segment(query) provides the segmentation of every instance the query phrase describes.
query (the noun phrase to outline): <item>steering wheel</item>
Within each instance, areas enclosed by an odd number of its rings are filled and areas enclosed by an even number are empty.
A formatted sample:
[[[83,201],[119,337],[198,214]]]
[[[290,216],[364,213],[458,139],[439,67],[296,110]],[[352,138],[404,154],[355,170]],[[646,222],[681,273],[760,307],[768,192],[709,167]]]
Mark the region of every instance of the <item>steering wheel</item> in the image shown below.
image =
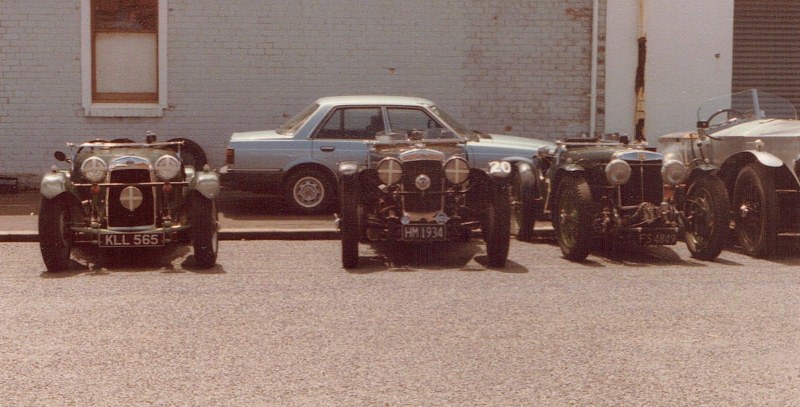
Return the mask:
[[[719,110],[713,114],[707,119],[707,123],[710,125],[712,122],[713,118],[723,113],[727,113],[728,115],[728,119],[726,120],[730,120],[735,118],[744,117],[744,114],[736,109],[726,108],[727,109],[723,109]]]

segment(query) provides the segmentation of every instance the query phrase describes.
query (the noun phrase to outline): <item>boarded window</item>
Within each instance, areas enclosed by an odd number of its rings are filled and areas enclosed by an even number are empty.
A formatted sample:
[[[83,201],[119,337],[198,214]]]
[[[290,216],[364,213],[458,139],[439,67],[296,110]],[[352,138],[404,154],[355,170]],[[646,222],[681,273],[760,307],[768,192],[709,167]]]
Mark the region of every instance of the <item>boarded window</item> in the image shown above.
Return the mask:
[[[92,102],[141,102],[150,103],[158,101],[158,0],[92,0]]]

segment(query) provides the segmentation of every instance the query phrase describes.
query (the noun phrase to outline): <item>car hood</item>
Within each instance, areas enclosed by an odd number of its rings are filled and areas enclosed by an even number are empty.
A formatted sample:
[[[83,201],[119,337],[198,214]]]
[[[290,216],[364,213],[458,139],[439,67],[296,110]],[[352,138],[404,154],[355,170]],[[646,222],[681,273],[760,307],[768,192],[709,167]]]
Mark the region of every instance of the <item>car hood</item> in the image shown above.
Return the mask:
[[[294,137],[291,135],[285,135],[279,134],[274,130],[260,130],[262,131],[239,132],[231,134],[230,142],[242,142],[262,140],[277,139],[285,140],[287,139],[291,139]]]
[[[556,145],[554,142],[538,139],[514,136],[490,134],[489,137],[481,138],[477,141],[471,141],[467,142],[469,150],[478,153],[494,153],[502,155],[530,158],[537,154],[538,150],[542,147],[548,147],[550,151],[554,151]],[[504,158],[499,156],[496,158]]]

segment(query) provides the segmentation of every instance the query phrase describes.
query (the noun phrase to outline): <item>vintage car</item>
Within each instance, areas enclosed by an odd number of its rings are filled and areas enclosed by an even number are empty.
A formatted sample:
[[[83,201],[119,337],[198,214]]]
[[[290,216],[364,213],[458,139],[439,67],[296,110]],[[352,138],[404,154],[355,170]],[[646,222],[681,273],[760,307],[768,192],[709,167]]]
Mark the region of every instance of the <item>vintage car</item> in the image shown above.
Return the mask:
[[[338,164],[344,161],[365,162],[375,141],[385,139],[387,134],[423,130],[433,138],[460,139],[474,164],[484,168],[491,161],[504,159],[512,163],[529,162],[541,146],[555,146],[552,142],[521,137],[487,134],[467,129],[428,100],[419,98],[388,96],[341,96],[320,98],[276,130],[235,133],[231,136],[226,154],[226,165],[220,171],[224,188],[283,195],[292,210],[302,213],[318,213],[335,207],[339,175]],[[522,230],[533,228],[529,222]]]
[[[41,252],[48,272],[58,272],[69,268],[73,244],[86,243],[101,248],[161,247],[169,243],[192,239],[196,266],[204,269],[212,266],[216,263],[218,223],[215,200],[220,190],[219,175],[206,165],[201,170],[185,164],[181,158],[183,141],[158,142],[151,133],[142,144],[123,139],[111,141],[95,140],[76,145],[68,143],[72,153],[70,158],[60,151],[55,153],[55,159],[69,164],[69,169],[60,169],[54,165],[41,181],[41,203],[38,226]]]
[[[674,245],[682,235],[693,257],[705,260],[715,259],[723,248],[727,238],[728,218],[726,191],[721,181],[704,168],[689,169],[682,161],[666,158],[641,141],[630,142],[625,135],[616,140],[576,139],[559,142],[555,152],[542,151],[534,164],[538,192],[536,198],[541,202],[536,209],[550,214],[559,245],[565,258],[575,261],[584,261],[594,243],[603,243],[612,250],[641,245]]]
[[[506,161],[480,162],[473,157],[464,140],[455,133],[444,132],[437,128],[389,133],[368,143],[369,152],[364,159],[343,161],[338,165],[340,209],[337,222],[341,235],[343,268],[357,268],[359,261],[359,241],[396,241],[426,243],[450,240],[469,241],[473,229],[480,229],[486,245],[488,267],[504,267],[509,249],[510,217],[509,182],[513,167]]]
[[[658,150],[669,159],[678,160],[714,170],[723,181],[729,196],[732,222],[739,245],[744,252],[755,257],[767,257],[774,253],[778,234],[800,232],[800,183],[797,178],[800,173],[800,126],[794,106],[784,98],[752,89],[707,101],[698,110],[697,130],[665,135],[658,138]]]

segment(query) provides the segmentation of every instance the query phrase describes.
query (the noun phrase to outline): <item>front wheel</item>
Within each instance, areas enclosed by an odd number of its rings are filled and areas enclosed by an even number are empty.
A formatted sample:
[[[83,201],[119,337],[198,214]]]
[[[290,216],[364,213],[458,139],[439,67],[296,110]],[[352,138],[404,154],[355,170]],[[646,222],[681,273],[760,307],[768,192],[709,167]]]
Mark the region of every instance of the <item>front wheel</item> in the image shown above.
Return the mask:
[[[196,266],[200,268],[209,268],[215,265],[218,252],[218,222],[217,211],[215,201],[199,196],[195,196],[191,203],[191,232]]]
[[[686,220],[685,240],[692,257],[703,260],[713,260],[719,255],[728,240],[729,218],[729,207],[727,191],[722,180],[714,176],[704,174],[691,185],[688,192],[684,209]]]
[[[68,205],[65,199],[57,198],[47,199],[42,196],[38,221],[38,233],[41,253],[48,272],[59,272],[69,269],[71,252],[73,244],[73,234],[70,228],[70,215]]]
[[[569,174],[563,178],[558,188],[553,222],[558,243],[565,258],[572,261],[582,261],[588,256],[592,241],[592,199],[589,185],[582,175]]]
[[[767,257],[774,251],[777,239],[778,223],[778,200],[773,178],[769,176],[765,168],[757,164],[751,164],[744,167],[739,173],[735,182],[733,201],[733,214],[735,222],[735,231],[740,245],[746,254],[755,257]]]
[[[343,267],[347,269],[357,268],[359,261],[358,247],[359,241],[359,215],[358,186],[357,179],[353,176],[343,176],[340,185],[340,206],[339,225],[342,247],[341,257]]]
[[[488,260],[487,263],[490,267],[504,267],[506,263],[510,242],[510,204],[508,186],[505,181],[497,180],[488,198],[488,203],[484,217],[482,227],[482,233],[486,246]]]
[[[521,241],[528,241],[532,239],[536,213],[534,198],[535,176],[529,165],[518,165],[517,171],[513,174],[510,189],[511,211],[511,228],[517,239]]]

